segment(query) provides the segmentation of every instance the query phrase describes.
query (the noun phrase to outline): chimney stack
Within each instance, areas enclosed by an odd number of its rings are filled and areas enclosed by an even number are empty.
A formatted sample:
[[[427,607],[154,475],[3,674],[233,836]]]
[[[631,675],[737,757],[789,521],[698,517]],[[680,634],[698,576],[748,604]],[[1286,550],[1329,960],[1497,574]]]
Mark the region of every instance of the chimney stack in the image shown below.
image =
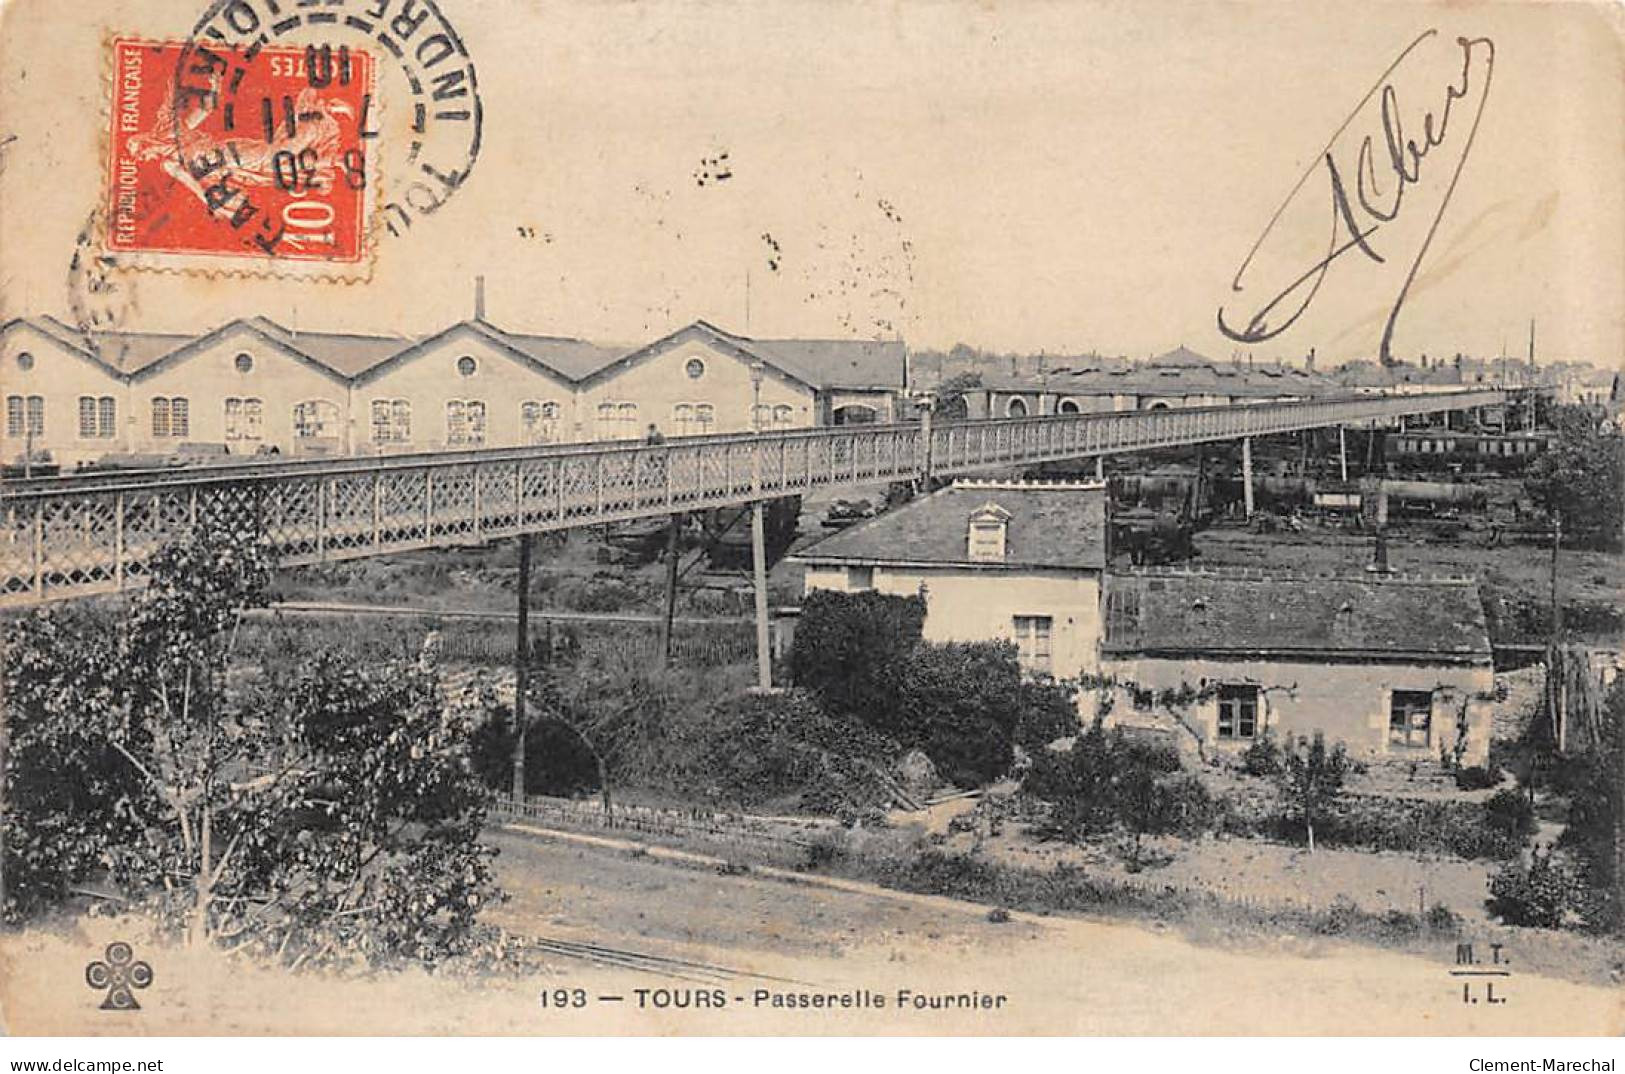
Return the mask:
[[[1315,372],[1316,354],[1316,348],[1311,346],[1308,353],[1306,361],[1306,370],[1311,373]]]
[[[475,276],[474,319],[480,321],[485,321],[485,282],[483,274]]]

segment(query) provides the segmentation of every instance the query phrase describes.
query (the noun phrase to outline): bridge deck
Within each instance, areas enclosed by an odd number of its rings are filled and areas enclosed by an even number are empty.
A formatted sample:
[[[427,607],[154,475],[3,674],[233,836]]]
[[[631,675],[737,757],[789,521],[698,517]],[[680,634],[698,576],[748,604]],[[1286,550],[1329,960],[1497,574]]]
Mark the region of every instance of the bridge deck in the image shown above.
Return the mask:
[[[928,469],[923,426],[899,424],[833,427],[760,434],[684,438],[657,445],[618,443],[244,464],[158,473],[90,475],[10,483],[0,494],[0,606],[20,606],[143,585],[152,552],[198,522],[219,522],[253,528],[266,536],[283,566],[334,561],[737,504],[833,486],[916,479]],[[1500,404],[1502,391],[1470,390],[1427,395],[1387,396],[939,424],[930,431],[929,471],[941,475],[1346,424]]]

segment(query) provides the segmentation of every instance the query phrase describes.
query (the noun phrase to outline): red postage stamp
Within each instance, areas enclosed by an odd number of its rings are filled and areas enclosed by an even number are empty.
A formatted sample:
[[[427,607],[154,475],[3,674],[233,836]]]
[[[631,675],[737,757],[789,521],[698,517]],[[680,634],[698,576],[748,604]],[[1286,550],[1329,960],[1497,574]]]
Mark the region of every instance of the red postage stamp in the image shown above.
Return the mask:
[[[187,255],[287,263],[355,264],[363,260],[367,244],[369,189],[367,146],[374,68],[368,53],[350,48],[265,47],[246,62],[227,65],[203,50],[176,42],[154,42],[114,39],[106,213],[106,244],[110,252],[135,255]]]

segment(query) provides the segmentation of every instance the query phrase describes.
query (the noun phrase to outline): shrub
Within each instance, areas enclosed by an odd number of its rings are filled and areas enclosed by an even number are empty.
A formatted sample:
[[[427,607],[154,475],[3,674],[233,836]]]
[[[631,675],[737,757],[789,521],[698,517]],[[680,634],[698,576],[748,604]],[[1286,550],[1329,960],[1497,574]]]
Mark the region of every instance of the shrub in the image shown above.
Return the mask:
[[[1463,919],[1447,905],[1441,902],[1436,902],[1428,909],[1425,919],[1425,924],[1429,930],[1435,933],[1447,935],[1453,935],[1459,932]]]
[[[1267,729],[1257,737],[1242,755],[1243,770],[1249,775],[1259,777],[1271,777],[1279,774],[1281,770],[1281,754],[1279,746],[1274,737],[1273,731]]]
[[[1533,807],[1524,793],[1510,788],[1498,791],[1484,802],[1484,821],[1490,830],[1520,844],[1537,830]]]
[[[1557,928],[1562,926],[1570,910],[1578,907],[1582,901],[1583,889],[1578,879],[1550,850],[1542,851],[1537,847],[1527,865],[1520,861],[1509,863],[1494,875],[1489,882],[1490,898],[1485,902],[1490,914],[1507,924],[1543,928]]]
[[[1500,781],[1499,772],[1480,766],[1471,766],[1457,770],[1455,778],[1458,789],[1469,791],[1487,789],[1497,785]]]
[[[1286,753],[1281,778],[1282,793],[1291,813],[1295,813],[1302,823],[1307,836],[1308,849],[1313,852],[1315,845],[1315,823],[1324,815],[1340,793],[1349,768],[1345,747],[1340,742],[1328,750],[1322,732],[1316,731],[1312,740],[1299,739],[1297,746]]]
[[[902,712],[904,667],[922,636],[925,608],[923,596],[902,597],[870,592],[847,594],[818,590],[807,595],[796,628],[790,661],[792,682],[816,695],[826,712],[838,717],[852,717],[883,732],[893,732]]]

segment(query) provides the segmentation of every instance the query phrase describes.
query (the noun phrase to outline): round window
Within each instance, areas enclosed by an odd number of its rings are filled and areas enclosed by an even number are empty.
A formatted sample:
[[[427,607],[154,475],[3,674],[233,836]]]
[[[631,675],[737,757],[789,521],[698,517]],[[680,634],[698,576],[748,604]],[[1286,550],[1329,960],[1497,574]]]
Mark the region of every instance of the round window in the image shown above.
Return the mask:
[[[465,377],[472,376],[476,370],[476,363],[474,357],[465,355],[458,358],[456,366],[459,374]]]
[[[254,363],[253,357],[248,352],[239,352],[235,357],[234,362],[236,370],[240,373],[248,373],[253,369]]]
[[[699,379],[704,375],[705,369],[705,364],[700,358],[692,358],[687,361],[685,368],[687,375],[692,379]]]
[[[24,371],[32,370],[34,363],[34,356],[29,352],[22,352],[17,355],[17,364],[20,369]]]

